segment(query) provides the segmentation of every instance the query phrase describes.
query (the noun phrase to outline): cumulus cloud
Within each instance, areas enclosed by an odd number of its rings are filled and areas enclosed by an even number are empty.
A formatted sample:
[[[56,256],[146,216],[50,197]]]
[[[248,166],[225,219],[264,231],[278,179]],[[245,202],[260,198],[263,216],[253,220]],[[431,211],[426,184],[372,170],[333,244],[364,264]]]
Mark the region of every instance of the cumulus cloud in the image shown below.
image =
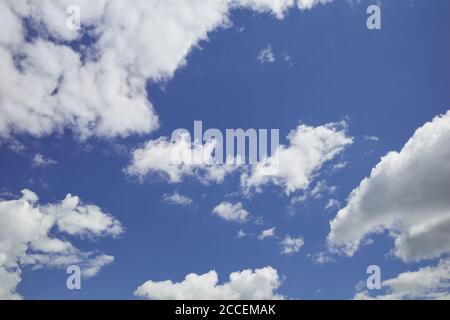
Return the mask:
[[[267,229],[266,229],[261,232],[258,236],[259,241],[260,240],[265,240],[263,239],[268,238],[275,237],[275,227]]]
[[[299,252],[299,251],[304,244],[304,241],[302,237],[294,238],[293,239],[290,235],[286,235],[285,237],[280,243],[282,247],[281,253],[283,254],[290,255]]]
[[[268,46],[262,49],[261,50],[258,54],[257,58],[260,63],[262,64],[266,63],[270,63],[275,62],[275,56],[272,50],[272,48],[270,44]]]
[[[168,179],[169,182],[174,183],[180,182],[185,176],[193,176],[198,178],[204,182],[222,182],[226,174],[232,172],[238,168],[238,163],[234,164],[222,164],[217,162],[213,155],[215,147],[217,142],[214,139],[203,144],[190,141],[187,136],[180,136],[176,139],[171,140],[166,137],[161,137],[155,140],[147,141],[143,147],[135,149],[132,154],[131,162],[125,170],[127,174],[138,177],[142,180],[145,176],[153,173],[159,174]]]
[[[183,281],[174,283],[170,280],[155,282],[157,281],[147,281],[136,289],[134,293],[137,296],[157,300],[163,300],[167,299],[176,300],[207,300],[211,299],[216,300],[250,300],[283,299],[283,296],[275,293],[281,284],[280,278],[277,271],[272,266],[253,270],[249,269],[231,273],[228,281],[222,284],[218,284],[218,275],[214,270],[201,275],[193,273],[187,275]]]
[[[225,201],[213,208],[213,214],[214,214],[222,218],[227,221],[242,222],[244,222],[248,220],[250,214],[247,210],[243,209],[241,201],[234,204],[226,201]]]
[[[147,95],[146,80],[158,81],[172,77],[175,71],[186,63],[186,56],[199,42],[208,38],[208,33],[218,28],[229,25],[229,12],[234,8],[245,8],[272,14],[281,19],[285,12],[296,4],[301,9],[307,9],[318,3],[327,1],[307,0],[173,0],[169,1],[149,0],[102,0],[98,1],[80,0],[42,1],[7,0],[0,2],[0,67],[2,71],[0,78],[0,137],[6,138],[17,132],[40,136],[70,128],[81,140],[93,135],[102,137],[125,136],[135,133],[147,133],[156,129],[160,122]],[[81,27],[78,31],[67,28],[68,15],[66,11],[70,4],[79,6],[81,14]],[[90,45],[75,46],[84,35],[90,38]]]
[[[137,177],[142,180],[147,176],[153,174],[158,174],[172,183],[178,183],[186,177],[194,177],[205,183],[213,182],[222,183],[226,175],[236,172],[241,173],[240,182],[244,193],[249,193],[253,190],[261,191],[262,186],[271,183],[281,186],[288,195],[294,191],[307,189],[313,179],[324,164],[334,158],[353,142],[352,138],[346,135],[346,125],[343,121],[339,123],[330,123],[315,127],[300,125],[288,134],[289,145],[285,146],[281,145],[273,152],[271,156],[251,165],[247,164],[238,156],[228,159],[223,163],[223,159],[215,157],[215,152],[219,142],[215,140],[209,140],[203,143],[191,140],[188,133],[181,134],[172,138],[164,137],[148,141],[142,146],[133,151],[130,163],[124,170],[128,175]],[[319,181],[311,191],[304,195],[305,199],[310,196],[319,198],[323,192],[334,192],[334,187],[328,187],[325,181]]]
[[[357,293],[354,298],[357,299],[401,300],[410,299],[422,299],[449,300],[450,296],[449,292],[450,288],[450,259],[443,259],[435,266],[422,267],[416,271],[409,271],[401,273],[396,277],[386,280],[382,282],[382,290],[386,290],[384,294],[377,295],[373,296],[366,290]]]
[[[33,157],[33,166],[38,167],[46,167],[51,166],[57,164],[57,161],[54,160],[50,158],[47,158],[43,155],[39,153]]]
[[[313,127],[305,125],[300,125],[288,134],[289,145],[285,146],[281,145],[272,156],[259,162],[258,164],[252,167],[250,172],[244,173],[241,177],[241,183],[245,190],[256,189],[258,192],[262,186],[269,183],[282,186],[287,194],[308,188],[313,177],[322,166],[344,150],[346,146],[352,144],[352,139],[346,135],[345,128],[345,123],[329,123],[329,124]],[[276,168],[270,176],[266,174],[267,168]]]
[[[365,240],[370,235],[387,231],[395,241],[394,255],[407,262],[435,258],[450,252],[450,161],[450,111],[445,114],[438,116],[418,129],[399,152],[390,152],[382,158],[372,171],[349,196],[347,204],[330,223],[330,232],[328,236],[328,241],[330,248],[339,250],[351,256]]]
[[[193,200],[192,199],[188,197],[178,193],[179,192],[174,192],[174,193],[170,195],[166,194],[164,196],[164,201],[167,203],[176,205],[187,206],[191,205],[193,202]]]
[[[96,275],[101,267],[112,262],[114,257],[95,252],[88,252],[82,251],[73,246],[64,236],[58,239],[56,235],[65,235],[94,238],[101,236],[116,236],[123,232],[120,222],[94,205],[86,205],[80,202],[79,198],[68,194],[64,200],[58,203],[41,205],[38,202],[38,196],[32,191],[24,189],[20,199],[8,200],[0,200],[0,262],[0,299],[14,299],[22,297],[16,292],[16,287],[21,280],[21,270],[23,266],[30,266],[34,269],[46,267],[65,267],[71,264],[78,264],[82,269],[83,276],[90,277]]]

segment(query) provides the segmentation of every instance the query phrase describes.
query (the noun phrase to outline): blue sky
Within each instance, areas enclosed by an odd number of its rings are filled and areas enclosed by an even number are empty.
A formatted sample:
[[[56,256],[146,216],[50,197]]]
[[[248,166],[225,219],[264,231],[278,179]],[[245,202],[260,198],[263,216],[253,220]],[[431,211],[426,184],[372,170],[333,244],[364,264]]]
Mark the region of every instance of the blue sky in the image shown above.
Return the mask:
[[[68,192],[78,196],[86,203],[95,204],[118,219],[125,230],[118,238],[105,237],[92,240],[68,235],[62,237],[81,250],[95,250],[114,256],[114,262],[104,267],[96,276],[83,281],[81,290],[67,290],[65,268],[43,268],[35,271],[30,265],[22,265],[22,279],[16,290],[26,299],[134,299],[133,291],[147,280],[180,282],[189,273],[203,274],[215,269],[224,283],[231,272],[273,266],[283,280],[276,293],[296,299],[350,299],[356,294],[355,285],[367,279],[366,268],[372,264],[380,265],[383,280],[393,278],[401,273],[437,264],[442,256],[410,262],[387,255],[395,245],[387,231],[371,236],[373,244],[361,246],[352,257],[330,253],[333,261],[322,264],[315,262],[311,255],[327,250],[327,239],[331,222],[339,209],[325,210],[329,198],[338,199],[344,208],[347,198],[387,152],[400,150],[419,127],[448,110],[450,101],[450,19],[450,2],[443,0],[428,1],[420,0],[381,1],[382,27],[379,31],[366,28],[366,7],[375,1],[350,2],[338,0],[307,10],[287,9],[283,19],[246,9],[233,9],[230,14],[231,26],[208,32],[208,39],[189,52],[184,66],[177,68],[173,76],[163,81],[147,80],[146,89],[161,126],[152,132],[132,134],[125,137],[93,137],[80,141],[72,129],[64,127],[62,132],[39,135],[17,132],[4,138],[0,147],[0,168],[2,199],[17,199],[24,188],[34,191],[42,204],[60,201]],[[286,135],[301,123],[313,127],[346,120],[348,137],[353,137],[353,144],[322,167],[306,189],[287,196],[279,185],[268,184],[250,196],[242,195],[238,173],[227,175],[222,183],[204,184],[194,177],[188,176],[178,183],[170,183],[163,175],[149,174],[142,181],[123,172],[130,162],[132,150],[142,146],[145,141],[167,136],[178,127],[193,130],[194,120],[202,120],[204,128],[280,128],[281,144],[287,144]],[[227,222],[212,214],[212,209],[222,201],[239,202],[254,217],[263,217],[263,224]],[[304,202],[290,206],[290,200],[313,189],[319,180],[336,187],[335,193],[324,192],[321,198],[310,197]],[[304,238],[304,245],[293,255],[280,255],[280,239],[288,235]],[[278,238],[259,239],[252,235],[237,239],[239,229],[254,234],[275,226]],[[192,199],[192,205],[183,206],[166,203],[164,196],[176,192]],[[275,62],[263,63],[257,60],[258,53],[269,45],[275,57]],[[33,164],[34,154],[41,154],[58,164],[40,167]],[[348,164],[337,172],[331,171],[332,165],[344,162]],[[13,150],[14,143],[23,145],[23,150]],[[378,137],[377,141],[369,140],[367,136]],[[283,61],[287,54],[292,62]]]

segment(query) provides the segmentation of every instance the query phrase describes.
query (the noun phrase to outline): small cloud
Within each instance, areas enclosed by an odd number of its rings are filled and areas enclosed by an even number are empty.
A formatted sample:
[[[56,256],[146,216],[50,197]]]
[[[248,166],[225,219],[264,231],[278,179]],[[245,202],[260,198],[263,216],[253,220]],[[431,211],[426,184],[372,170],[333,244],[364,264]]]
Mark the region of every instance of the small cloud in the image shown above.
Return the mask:
[[[241,33],[244,32],[245,28],[244,26],[236,26],[235,29],[237,33]]]
[[[339,208],[341,204],[339,200],[332,198],[331,199],[330,198],[325,206],[325,209],[329,211],[334,210],[332,209],[337,209]]]
[[[25,146],[19,141],[14,139],[9,142],[8,147],[13,152],[21,154],[24,153],[25,149]]]
[[[266,238],[270,238],[275,237],[275,227],[272,228],[263,230],[259,236],[258,234],[258,240],[264,240]]]
[[[54,160],[49,158],[44,158],[46,157],[39,153],[34,155],[32,162],[33,160],[33,166],[38,167],[46,167],[54,165],[56,165],[58,162]]]
[[[344,168],[347,166],[348,162],[344,161],[337,163],[332,166],[332,172],[335,172]]]
[[[178,192],[174,192],[172,195],[164,194],[164,198],[163,198],[165,202],[170,204],[184,206],[188,206],[192,204],[193,202],[194,201],[190,198],[184,195],[179,194]]]
[[[273,52],[270,44],[266,46],[268,47],[262,48],[257,57],[258,61],[260,61],[261,64],[267,63],[271,63],[275,61],[275,56]]]
[[[310,193],[313,198],[317,199],[321,198],[324,193],[326,193],[331,194],[336,192],[336,186],[328,186],[327,182],[324,180],[322,180],[318,182],[317,183]]]
[[[363,137],[365,141],[375,142],[379,141],[379,137],[374,136],[364,135],[364,137]]]
[[[264,224],[264,220],[263,217],[259,217],[255,219],[254,222],[256,225],[262,225]]]
[[[290,204],[294,205],[298,203],[303,203],[310,199],[320,199],[325,194],[334,194],[336,191],[336,186],[329,186],[325,180],[320,180],[322,181],[317,182],[315,186],[313,188],[298,196],[291,197]]]
[[[247,233],[242,229],[240,229],[237,234],[237,238],[239,239],[243,238],[247,236]]]
[[[321,265],[335,261],[331,257],[327,251],[322,251],[311,255],[311,254],[307,256],[310,257],[314,263]]]
[[[293,239],[290,235],[286,235],[284,239],[280,242],[282,249],[281,254],[291,255],[292,254],[298,252],[303,245],[304,245],[304,241],[302,237],[294,238]]]
[[[241,201],[234,204],[225,201],[217,205],[213,210],[213,214],[214,214],[222,218],[227,221],[242,222],[240,223],[245,222],[247,221],[249,216],[249,212],[244,209],[243,209]]]
[[[294,65],[292,56],[286,53],[283,53],[282,57],[284,62],[288,64],[289,66],[293,66]]]

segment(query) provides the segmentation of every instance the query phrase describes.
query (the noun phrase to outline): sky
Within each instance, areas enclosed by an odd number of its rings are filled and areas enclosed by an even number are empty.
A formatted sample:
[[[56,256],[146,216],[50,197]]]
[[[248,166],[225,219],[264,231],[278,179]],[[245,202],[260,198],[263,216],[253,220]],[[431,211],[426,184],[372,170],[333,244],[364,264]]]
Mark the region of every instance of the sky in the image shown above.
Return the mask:
[[[109,1],[18,1],[0,0],[0,299],[273,299],[421,299],[450,298],[450,259],[450,94],[450,3],[444,0],[350,1],[273,0]],[[204,129],[280,129],[279,171],[270,177],[258,174],[260,164],[231,167],[171,163],[170,150],[181,144],[169,141],[173,131],[183,127],[193,133],[194,121],[202,121]],[[67,265],[80,265],[83,274],[80,291],[67,289]],[[378,4],[381,11],[381,30],[369,30],[366,25],[368,5]],[[366,287],[367,267],[375,264],[381,269],[381,289],[370,290]],[[81,29],[72,30],[66,26],[69,3],[80,7]]]

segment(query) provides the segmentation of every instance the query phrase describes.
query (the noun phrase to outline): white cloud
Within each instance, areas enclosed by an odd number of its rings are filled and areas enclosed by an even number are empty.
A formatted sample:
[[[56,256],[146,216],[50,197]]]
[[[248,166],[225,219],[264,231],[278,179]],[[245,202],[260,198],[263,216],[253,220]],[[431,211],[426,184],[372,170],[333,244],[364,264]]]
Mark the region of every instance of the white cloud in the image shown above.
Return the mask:
[[[275,237],[275,227],[267,229],[266,229],[262,231],[258,237],[259,240],[265,240],[263,239],[268,238]]]
[[[286,53],[283,53],[283,58],[284,62],[288,64],[289,66],[293,66],[294,65],[292,56]]]
[[[312,189],[308,190],[302,194],[297,196],[292,197],[290,200],[290,204],[293,205],[297,203],[301,203],[306,201],[310,199],[311,198],[316,199],[320,199],[325,193],[330,194],[335,193],[337,187],[333,186],[328,186],[327,182],[324,180],[319,180]]]
[[[417,261],[423,259],[435,258],[450,252],[450,131],[450,111],[444,115],[436,117],[431,121],[419,128],[399,152],[390,152],[384,156],[372,171],[369,177],[364,179],[357,188],[353,190],[349,197],[346,207],[340,210],[334,220],[330,222],[330,232],[328,236],[328,242],[331,249],[338,249],[351,256],[370,234],[380,233],[387,230],[389,234],[395,241],[394,255],[405,261]]]
[[[16,286],[20,283],[21,279],[20,272],[19,270],[8,270],[0,265],[0,299],[4,300],[8,299],[9,300],[17,300],[22,298],[16,291]]]
[[[262,49],[261,50],[258,54],[257,58],[260,63],[262,64],[266,63],[270,63],[275,62],[275,57],[270,44],[268,46]]]
[[[247,236],[247,233],[242,229],[240,229],[237,234],[237,238],[239,239],[243,238]]]
[[[47,213],[55,217],[57,226],[60,231],[73,235],[102,236],[117,236],[123,232],[120,222],[110,215],[105,213],[97,205],[82,204],[79,197],[69,194],[59,203],[46,206],[44,208]]]
[[[251,173],[246,173],[241,176],[241,183],[245,190],[249,190],[253,188],[259,191],[260,187],[270,182],[281,186],[285,189],[285,193],[289,194],[297,190],[304,190],[308,187],[314,175],[326,162],[331,160],[337,155],[343,151],[346,146],[352,144],[352,138],[348,137],[345,132],[345,123],[330,123],[325,125],[314,127],[304,125],[300,125],[288,134],[289,145],[285,146],[281,145],[272,156],[260,162],[252,168]],[[277,168],[276,173],[269,175],[265,174],[267,168]]]
[[[416,271],[409,271],[401,273],[396,277],[386,280],[382,282],[382,289],[387,291],[383,294],[373,296],[366,290],[357,293],[354,298],[357,299],[381,299],[394,300],[417,299],[427,299],[450,300],[450,259],[443,259],[435,266],[431,266],[423,267]]]
[[[300,9],[302,10],[306,9],[310,9],[314,6],[318,4],[325,4],[330,2],[334,0],[298,0],[297,4]]]
[[[41,154],[37,153],[33,158],[33,165],[36,167],[46,167],[51,166],[57,164],[57,161],[54,160],[50,158],[47,158]]]
[[[188,197],[178,193],[179,192],[174,192],[174,193],[170,195],[166,194],[164,196],[164,201],[170,204],[172,204],[184,206],[188,206],[192,204],[193,202],[193,200],[192,199]]]
[[[76,0],[42,1],[6,0],[0,3],[0,67],[2,71],[0,78],[0,137],[5,138],[17,133],[25,133],[37,136],[46,135],[69,128],[82,139],[93,135],[102,137],[125,136],[135,133],[147,133],[156,129],[160,122],[146,93],[146,80],[158,81],[172,77],[176,70],[186,64],[186,57],[212,30],[229,25],[229,11],[234,8],[242,7],[262,12],[268,12],[282,19],[284,12],[295,4],[294,0],[172,0],[168,1],[150,0],[104,0],[100,1]],[[72,4],[80,6],[82,28],[78,31],[66,28],[67,7]],[[89,33],[94,41],[89,47],[76,51],[67,44],[78,40]],[[39,26],[38,36],[31,41],[26,40],[28,35],[24,22],[26,18],[32,25]],[[307,9],[320,1],[301,0],[297,2],[298,8]],[[59,42],[49,41],[49,35]]]
[[[241,201],[234,204],[229,202],[224,201],[218,205],[213,209],[213,214],[214,214],[224,219],[224,220],[238,222],[244,222],[248,220],[250,213],[244,209],[243,209]]]
[[[380,141],[379,140],[379,138],[375,136],[364,135],[364,137],[363,137],[365,141],[376,142]]]
[[[204,143],[192,142],[189,135],[181,135],[176,139],[172,140],[167,137],[161,137],[155,140],[149,140],[141,147],[134,150],[130,164],[124,169],[127,174],[138,177],[142,180],[145,176],[155,173],[161,175],[171,183],[177,183],[187,176],[195,177],[204,183],[213,182],[222,183],[226,175],[240,170],[244,170],[241,176],[241,184],[246,194],[252,189],[259,191],[261,186],[270,182],[284,187],[287,194],[297,190],[307,189],[313,177],[324,164],[343,151],[346,146],[352,143],[352,138],[346,136],[345,130],[346,124],[342,123],[331,123],[316,127],[301,125],[288,134],[289,146],[281,146],[268,158],[261,161],[255,165],[245,165],[241,159],[237,158],[232,161],[228,160],[223,164],[221,160],[214,157],[214,153],[217,141],[208,141]],[[322,181],[318,183],[317,188],[323,187],[328,188]],[[316,190],[320,192],[325,190]]]
[[[234,272],[230,274],[228,282],[222,284],[218,284],[218,274],[214,271],[199,275],[192,273],[186,276],[182,282],[175,283],[170,280],[157,282],[153,281],[148,281],[138,287],[134,294],[137,296],[157,300],[164,300],[168,299],[177,300],[207,300],[211,299],[216,300],[254,300],[283,299],[283,297],[275,292],[281,284],[280,278],[276,270],[271,267],[260,268],[254,270],[249,269],[238,272]]]
[[[299,252],[299,251],[304,244],[304,241],[302,237],[294,238],[293,239],[290,235],[286,235],[285,237],[280,243],[282,247],[282,251],[281,252],[282,254],[291,255],[291,254]]]
[[[8,142],[8,148],[12,151],[19,154],[23,154],[24,153],[26,149],[24,145],[19,141],[15,139],[10,139]],[[0,144],[1,146],[1,142],[0,140]]]
[[[330,211],[336,209],[338,209],[340,206],[341,205],[339,200],[332,198],[330,198],[327,202],[325,206],[325,209]]]
[[[322,251],[312,254],[308,254],[308,257],[312,259],[313,262],[319,265],[321,265],[334,261],[329,252],[327,251]]]
[[[222,182],[226,174],[230,173],[237,169],[238,165],[232,164],[217,164],[213,156],[213,153],[216,143],[215,141],[210,141],[203,144],[195,143],[188,140],[187,137],[181,136],[173,142],[166,137],[160,137],[159,139],[147,141],[143,147],[135,149],[132,154],[132,159],[130,164],[125,170],[126,173],[133,176],[138,176],[141,180],[147,175],[154,173],[161,174],[172,183],[180,182],[186,176],[194,176],[205,182]]]
[[[31,266],[35,269],[45,267],[64,267],[70,264],[78,264],[82,269],[83,275],[87,277],[93,276],[99,271],[101,267],[113,261],[113,257],[93,252],[85,252],[76,248],[65,237],[57,238],[58,234],[66,234],[79,237],[118,236],[122,231],[121,225],[117,220],[94,205],[83,205],[76,196],[67,195],[65,199],[59,203],[42,205],[38,204],[38,197],[34,192],[24,189],[20,199],[10,200],[0,200],[0,259],[0,298],[7,299],[21,298],[16,291],[16,286],[21,280],[21,266]]]
[[[344,168],[348,165],[348,162],[345,161],[337,163],[332,166],[332,172],[336,172]]]

